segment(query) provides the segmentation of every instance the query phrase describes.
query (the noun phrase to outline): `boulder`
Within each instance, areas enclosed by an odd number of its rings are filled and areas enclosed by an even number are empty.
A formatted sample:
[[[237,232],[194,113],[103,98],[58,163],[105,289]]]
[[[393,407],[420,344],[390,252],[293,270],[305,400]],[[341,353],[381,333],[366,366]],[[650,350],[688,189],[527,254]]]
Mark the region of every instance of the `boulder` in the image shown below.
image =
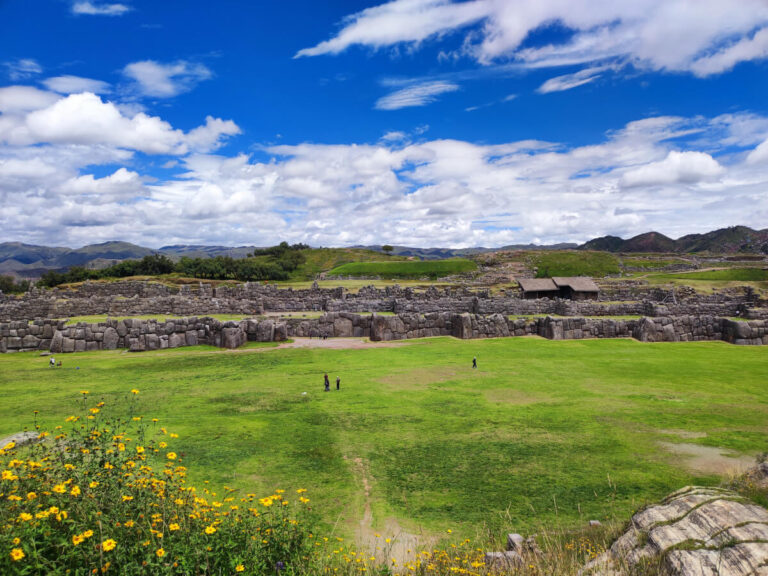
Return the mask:
[[[183,346],[186,344],[186,339],[184,335],[177,333],[173,333],[168,336],[168,348],[175,348]]]
[[[279,323],[275,325],[274,336],[274,341],[279,342],[287,340],[288,336],[287,323]]]
[[[585,566],[582,574],[595,576],[624,575],[641,569],[643,565],[658,565],[662,574],[701,576],[752,576],[765,574],[764,568],[768,565],[768,511],[731,491],[713,488],[687,487],[670,495],[658,504],[645,508],[634,515],[627,530],[619,537],[609,550]]]
[[[256,340],[260,342],[270,342],[274,340],[275,323],[271,320],[266,320],[257,323],[256,332]]]

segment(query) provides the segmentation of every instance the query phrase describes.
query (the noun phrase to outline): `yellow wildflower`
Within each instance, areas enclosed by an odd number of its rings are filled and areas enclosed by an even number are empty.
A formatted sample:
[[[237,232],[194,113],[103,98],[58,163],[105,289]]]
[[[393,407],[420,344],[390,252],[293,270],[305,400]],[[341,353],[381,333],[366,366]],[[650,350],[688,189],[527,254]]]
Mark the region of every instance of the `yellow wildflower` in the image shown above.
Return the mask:
[[[235,571],[238,572],[243,572],[245,569],[244,565],[240,564],[239,564],[235,567]]]
[[[110,551],[114,549],[116,547],[117,543],[114,539],[108,539],[102,542],[102,549],[105,551]]]
[[[131,392],[133,395],[137,395],[139,394],[139,390],[134,388],[134,389],[131,390]]]
[[[80,535],[73,535],[72,537],[72,541],[74,546],[78,546],[80,544],[85,540],[84,536]]]
[[[174,452],[168,452],[166,455],[167,459],[171,460],[175,460],[177,458],[177,454]]]
[[[29,521],[33,519],[33,515],[28,513],[24,512],[20,513],[18,517],[20,521],[25,521],[23,522]]]
[[[206,534],[210,535],[214,534],[217,530],[214,526],[207,526],[204,531]]]
[[[25,556],[24,551],[20,548],[13,548],[10,553],[11,559],[14,561],[18,561],[22,560]]]
[[[176,531],[180,529],[180,525],[177,523],[171,523],[169,526],[169,530],[172,531]]]
[[[155,551],[156,555],[161,558],[162,557],[165,555],[165,550],[162,548],[160,548]]]

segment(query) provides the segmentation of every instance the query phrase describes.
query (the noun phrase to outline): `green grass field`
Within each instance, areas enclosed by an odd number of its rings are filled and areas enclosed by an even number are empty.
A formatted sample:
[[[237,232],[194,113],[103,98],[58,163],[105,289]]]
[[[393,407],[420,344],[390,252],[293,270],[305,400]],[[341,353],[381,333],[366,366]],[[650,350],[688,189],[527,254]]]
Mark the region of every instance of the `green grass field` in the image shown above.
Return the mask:
[[[578,276],[601,277],[611,274],[616,274],[620,273],[619,260],[615,255],[605,252],[583,251],[554,251],[552,252],[540,252],[533,256],[532,264],[537,268],[536,277],[543,278],[561,276]]]
[[[740,281],[763,282],[768,281],[768,269],[758,268],[730,268],[726,269],[717,269],[692,272],[669,274],[656,274],[653,278],[665,280],[679,279],[715,281]]]
[[[683,442],[729,450],[750,457],[768,448],[768,347],[735,347],[724,343],[645,344],[630,340],[548,341],[536,338],[463,341],[441,338],[360,349],[277,348],[273,344],[232,351],[201,347],[132,354],[122,351],[59,355],[64,367],[48,369],[48,359],[34,353],[0,354],[0,435],[33,426],[33,409],[44,426],[58,425],[81,405],[80,390],[89,390],[92,403],[104,398],[108,410],[126,409],[132,388],[139,388],[143,414],[181,436],[173,445],[183,455],[194,485],[230,486],[261,494],[276,489],[308,488],[315,508],[334,535],[354,535],[368,501],[375,529],[384,531],[394,518],[404,529],[444,535],[446,529],[472,537],[484,526],[500,535],[510,531],[529,532],[542,523],[562,527],[584,524],[588,519],[626,518],[642,504],[690,483],[717,484],[719,477],[687,470],[681,457],[662,449],[660,442]],[[323,372],[342,377],[342,391],[322,392]],[[473,355],[480,361],[477,371],[470,368]]]
[[[357,262],[345,264],[334,268],[327,274],[331,276],[378,276],[384,278],[419,278],[424,277],[435,278],[471,272],[477,269],[477,264],[471,260],[460,258],[452,259],[428,261],[381,262]]]

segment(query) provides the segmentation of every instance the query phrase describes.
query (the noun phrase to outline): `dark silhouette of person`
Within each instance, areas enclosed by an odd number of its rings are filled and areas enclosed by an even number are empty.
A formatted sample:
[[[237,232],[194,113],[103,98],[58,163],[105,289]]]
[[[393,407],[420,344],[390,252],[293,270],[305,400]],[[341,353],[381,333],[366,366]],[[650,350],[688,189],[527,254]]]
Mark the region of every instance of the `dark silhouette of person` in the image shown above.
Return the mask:
[[[330,383],[329,378],[327,372],[324,376],[324,389],[325,391],[329,391],[330,389]]]
[[[477,361],[476,357],[473,357],[472,364],[472,369],[477,368]]]
[[[340,390],[340,377],[337,377],[336,380],[336,390]]]

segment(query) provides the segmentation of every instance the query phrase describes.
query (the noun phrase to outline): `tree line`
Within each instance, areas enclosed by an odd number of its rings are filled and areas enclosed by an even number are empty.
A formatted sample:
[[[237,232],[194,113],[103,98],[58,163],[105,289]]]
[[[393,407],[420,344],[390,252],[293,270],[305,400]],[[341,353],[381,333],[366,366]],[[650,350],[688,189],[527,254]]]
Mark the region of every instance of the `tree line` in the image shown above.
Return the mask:
[[[107,278],[118,278],[134,276],[155,276],[167,274],[178,274],[182,276],[205,279],[249,281],[287,280],[291,273],[304,263],[306,258],[302,251],[310,248],[306,245],[282,243],[277,246],[256,250],[246,258],[236,259],[229,256],[222,256],[199,258],[183,257],[177,262],[162,254],[148,255],[139,260],[126,260],[102,269],[89,269],[79,266],[74,266],[63,272],[46,271],[41,278],[37,286],[52,287],[62,284]]]

